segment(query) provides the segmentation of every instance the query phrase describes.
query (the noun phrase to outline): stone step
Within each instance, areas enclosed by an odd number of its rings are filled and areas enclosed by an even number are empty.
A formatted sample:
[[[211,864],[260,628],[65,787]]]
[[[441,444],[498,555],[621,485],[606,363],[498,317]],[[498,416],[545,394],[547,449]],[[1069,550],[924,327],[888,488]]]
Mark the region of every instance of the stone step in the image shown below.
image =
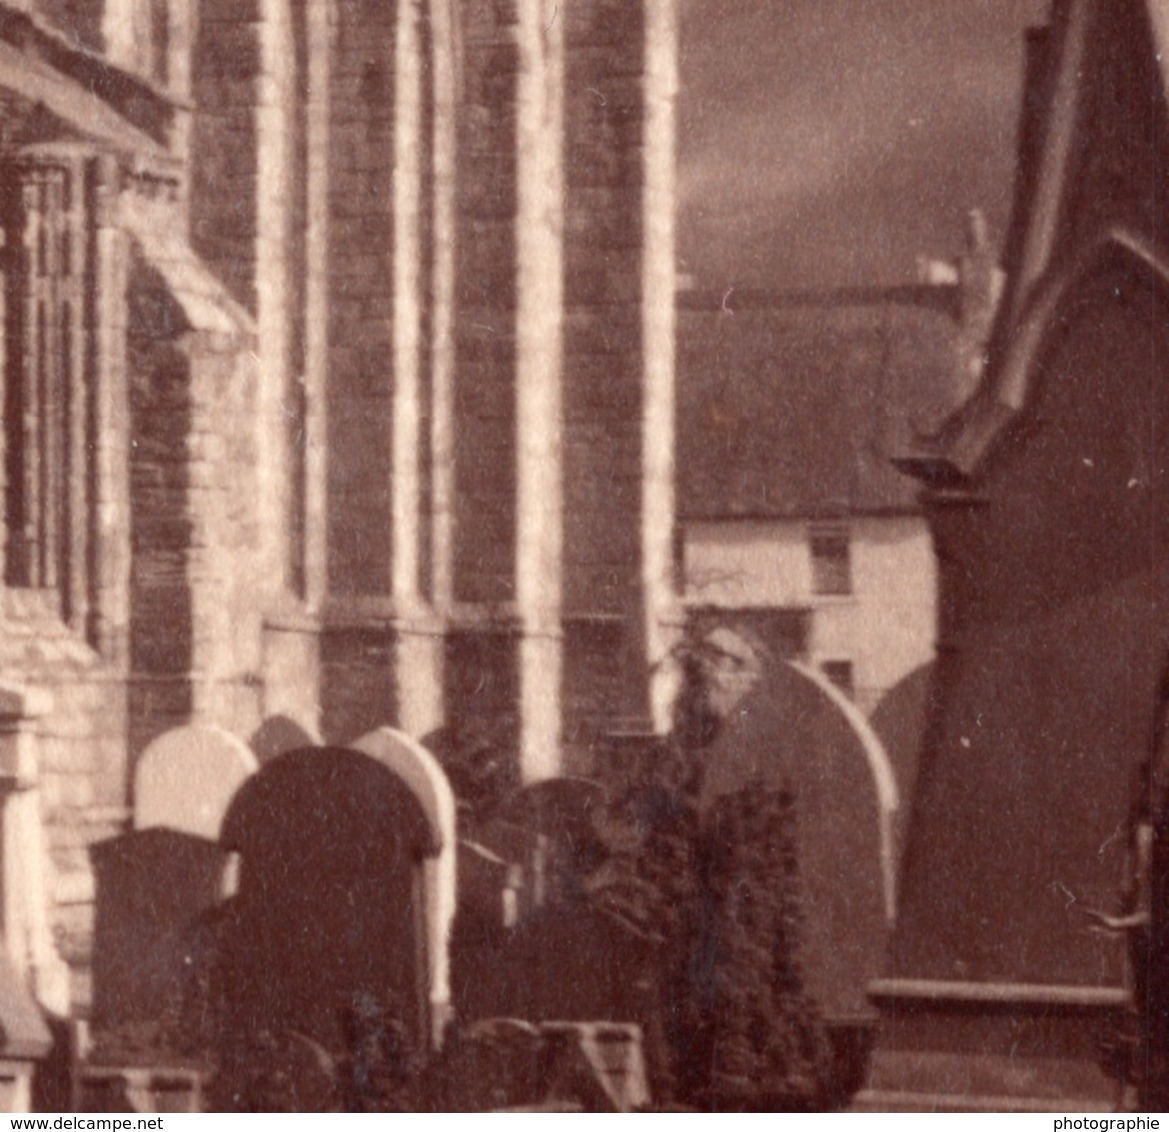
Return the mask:
[[[874,1089],[864,1089],[855,1095],[847,1111],[858,1112],[924,1112],[928,1113],[959,1112],[1047,1113],[1056,1112],[1085,1113],[1117,1111],[1114,1105],[1101,1103],[1098,1097],[1066,1097],[1054,1102],[1049,1098],[1037,1097],[980,1095],[970,1094],[959,1096],[945,1094]]]
[[[1124,1087],[1108,1072],[1106,1050],[1116,1045],[1128,1015],[1127,997],[1121,988],[1070,988],[991,984],[979,985],[903,982],[874,985],[881,1008],[881,1022],[864,1086],[853,1098],[853,1108],[865,1111],[936,1111],[1103,1112],[1116,1110],[1124,1100]]]
[[[974,1112],[1114,1112],[1121,1099],[1119,1086],[1104,1076],[1096,1064],[1068,1058],[1022,1058],[989,1054],[878,1050],[873,1056],[866,1086],[855,1095],[850,1107],[853,1111]]]
[[[865,1087],[869,1091],[932,1096],[1012,1098],[1045,1104],[1050,1108],[1066,1108],[1072,1097],[1080,1098],[1088,1107],[1083,1111],[1097,1111],[1102,1104],[1105,1111],[1114,1103],[1117,1085],[1104,1074],[1095,1060],[975,1051],[881,1050],[873,1054]]]

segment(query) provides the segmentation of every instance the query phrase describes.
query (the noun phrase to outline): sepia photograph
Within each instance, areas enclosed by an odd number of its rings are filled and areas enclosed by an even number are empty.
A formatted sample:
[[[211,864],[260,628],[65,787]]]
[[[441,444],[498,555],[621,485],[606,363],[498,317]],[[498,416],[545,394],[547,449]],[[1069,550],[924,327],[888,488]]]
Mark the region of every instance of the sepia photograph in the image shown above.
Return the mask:
[[[1155,1113],[1169,1109],[1169,0],[0,0],[0,1113],[143,1113],[140,1129],[189,1113]]]

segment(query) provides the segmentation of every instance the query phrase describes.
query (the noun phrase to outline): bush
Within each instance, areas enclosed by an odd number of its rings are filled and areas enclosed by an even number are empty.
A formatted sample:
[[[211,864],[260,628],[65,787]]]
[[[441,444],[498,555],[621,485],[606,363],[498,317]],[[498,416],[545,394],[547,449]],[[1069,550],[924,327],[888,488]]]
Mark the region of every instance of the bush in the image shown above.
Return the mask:
[[[671,743],[660,747],[645,778],[625,791],[611,808],[600,830],[612,855],[585,885],[595,903],[652,941],[658,952],[658,1017],[647,1029],[647,1053],[656,1099],[710,1109],[766,1107],[816,1108],[828,1090],[831,1053],[817,1010],[804,991],[798,958],[801,918],[794,831],[794,801],[790,794],[751,782],[733,794],[702,802],[702,750]]]

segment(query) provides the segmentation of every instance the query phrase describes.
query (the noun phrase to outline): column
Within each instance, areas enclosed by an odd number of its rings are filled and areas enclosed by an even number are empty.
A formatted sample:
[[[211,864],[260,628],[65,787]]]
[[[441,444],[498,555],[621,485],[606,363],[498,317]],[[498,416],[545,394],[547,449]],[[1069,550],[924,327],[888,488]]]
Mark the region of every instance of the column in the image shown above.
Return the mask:
[[[319,610],[327,594],[327,434],[326,389],[328,368],[329,276],[329,175],[330,131],[329,92],[334,31],[332,4],[326,0],[307,4],[306,14],[308,43],[306,257],[308,272],[305,301],[305,601],[311,610]]]
[[[642,574],[645,660],[649,674],[650,716],[655,732],[669,731],[677,675],[667,661],[678,627],[679,610],[674,577],[674,441],[675,422],[674,369],[675,307],[675,127],[674,104],[678,86],[677,61],[677,16],[674,0],[652,0],[646,4],[643,152],[642,348],[643,360]]]
[[[517,94],[516,338],[517,460],[516,596],[520,623],[520,761],[522,778],[530,782],[557,775],[560,764],[562,644],[561,614],[562,526],[562,433],[561,398],[564,194],[563,175],[563,17],[558,0],[519,0],[517,7],[519,59]]]
[[[449,609],[454,597],[453,558],[455,492],[454,461],[455,281],[457,225],[457,62],[454,17],[451,0],[430,0],[429,14],[433,49],[432,66],[433,98],[433,243],[430,368],[431,386],[431,515],[432,599],[441,612]]]
[[[17,974],[26,981],[42,1005],[59,1014],[68,1014],[70,1001],[68,969],[54,950],[46,900],[50,887],[40,811],[36,728],[52,707],[48,693],[0,685],[0,817],[2,821],[3,881],[2,907],[4,941]]]
[[[283,593],[291,583],[288,528],[290,497],[288,486],[289,463],[283,412],[289,377],[288,242],[289,203],[288,188],[292,171],[291,128],[287,94],[294,80],[295,54],[288,0],[264,0],[261,28],[261,73],[259,77],[257,106],[256,293],[259,378],[258,385],[258,471],[259,505],[264,563],[272,599]]]
[[[421,736],[442,723],[442,636],[421,593],[421,571],[423,562],[422,485],[423,434],[422,415],[423,348],[422,343],[424,252],[422,239],[424,115],[423,52],[420,0],[398,0],[395,55],[394,146],[393,472],[392,487],[393,555],[391,586],[398,631],[396,649],[399,726],[410,735]]]

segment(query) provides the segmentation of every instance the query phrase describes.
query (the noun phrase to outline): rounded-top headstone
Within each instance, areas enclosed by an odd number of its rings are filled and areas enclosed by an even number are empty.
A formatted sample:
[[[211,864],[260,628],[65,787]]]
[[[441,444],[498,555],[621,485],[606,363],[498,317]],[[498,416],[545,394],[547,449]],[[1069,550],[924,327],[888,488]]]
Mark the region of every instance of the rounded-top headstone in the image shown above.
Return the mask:
[[[753,687],[739,698],[716,737],[705,749],[703,807],[713,807],[719,797],[745,789],[786,790],[794,794],[796,846],[804,916],[802,962],[806,987],[829,1018],[851,1017],[869,1010],[865,986],[880,973],[890,926],[892,899],[892,820],[898,801],[895,780],[878,740],[860,711],[817,673],[789,662],[763,666]]]
[[[219,838],[221,826],[231,800],[239,788],[259,768],[255,756],[243,742],[223,729],[212,726],[188,726],[169,731],[150,744],[139,758],[134,779],[134,829],[165,828],[214,840]]]
[[[415,739],[386,725],[369,733],[354,742],[354,748],[391,770],[412,792],[426,817],[437,852],[423,867],[430,998],[434,1029],[433,1040],[440,1045],[450,999],[449,947],[457,900],[457,861],[456,804],[454,794],[446,774],[433,754]]]
[[[902,803],[899,809],[895,826],[895,848],[898,867],[905,838],[905,828],[916,786],[919,757],[936,694],[934,661],[930,661],[911,671],[885,693],[871,714],[870,721],[888,755],[895,774]]]
[[[354,742],[352,748],[388,767],[410,788],[426,815],[434,842],[440,849],[447,848],[453,855],[455,843],[455,799],[448,779],[434,755],[413,738],[387,726],[374,730]]]
[[[422,807],[403,779],[377,760],[351,748],[314,747],[288,752],[269,762],[238,792],[222,825],[221,846],[241,855],[239,888],[222,960],[227,1039],[247,1052],[264,1034],[294,1031],[332,1050],[345,1048],[346,1017],[366,1004],[388,1012],[421,1049],[431,1042],[421,930],[425,914],[418,882],[419,868],[439,850]]]
[[[603,811],[605,804],[604,790],[599,783],[579,777],[563,776],[525,785],[504,805],[501,817],[525,828],[565,843],[578,851],[586,854],[600,845],[594,821]]]
[[[440,844],[414,791],[386,765],[355,748],[311,747],[288,752],[266,764],[233,799],[221,826],[220,843],[225,849],[242,853],[245,858],[287,858],[292,847],[299,845],[315,854],[339,855],[342,843],[352,842],[361,850],[363,837],[397,843],[406,860],[417,861],[438,853]]]
[[[266,718],[250,737],[249,744],[259,763],[263,765],[275,758],[290,751],[323,744],[320,735],[293,718],[282,713]]]

